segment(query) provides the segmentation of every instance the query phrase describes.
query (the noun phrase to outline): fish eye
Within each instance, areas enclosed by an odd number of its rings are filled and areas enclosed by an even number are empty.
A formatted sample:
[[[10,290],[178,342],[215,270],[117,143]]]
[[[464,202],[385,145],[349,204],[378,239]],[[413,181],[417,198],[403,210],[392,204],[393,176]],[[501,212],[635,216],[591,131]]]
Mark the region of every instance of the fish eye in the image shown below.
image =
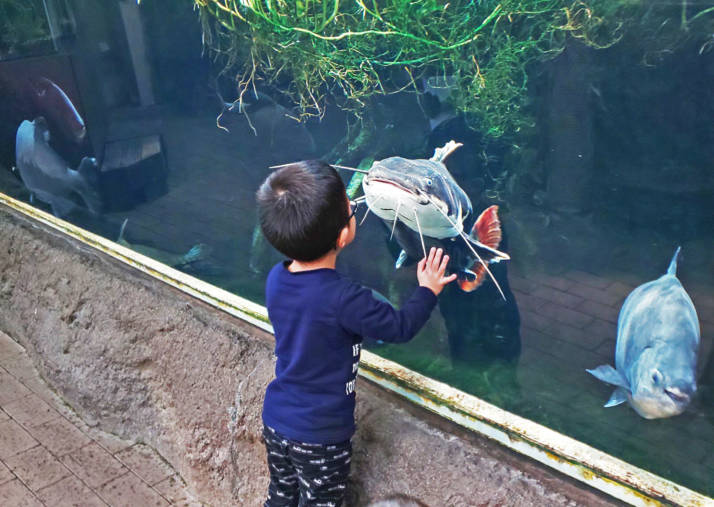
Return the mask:
[[[662,377],[661,373],[657,370],[654,370],[652,374],[652,379],[654,383],[654,384],[658,384],[662,381]]]
[[[433,182],[430,178],[426,178],[426,180],[425,181],[427,186],[432,186]]]

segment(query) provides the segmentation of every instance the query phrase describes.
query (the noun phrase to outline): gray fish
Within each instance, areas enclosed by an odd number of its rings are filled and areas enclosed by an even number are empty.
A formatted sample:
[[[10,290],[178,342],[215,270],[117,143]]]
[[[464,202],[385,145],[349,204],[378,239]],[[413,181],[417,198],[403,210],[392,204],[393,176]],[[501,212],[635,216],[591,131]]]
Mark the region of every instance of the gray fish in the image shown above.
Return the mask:
[[[16,166],[23,182],[33,197],[50,205],[55,216],[62,217],[78,207],[76,196],[80,198],[92,213],[101,213],[102,202],[98,189],[98,171],[95,158],[83,157],[77,170],[69,168],[66,163],[49,145],[50,134],[45,119],[41,116],[32,121],[24,120],[18,128],[16,136]]]
[[[451,258],[450,268],[458,274],[460,287],[465,291],[475,290],[488,274],[501,292],[500,288],[491,274],[486,264],[510,259],[509,255],[497,249],[501,240],[500,222],[497,215],[497,207],[493,206],[484,211],[468,234],[464,230],[464,222],[472,213],[472,205],[468,196],[454,180],[443,162],[450,153],[462,144],[452,141],[442,148],[438,148],[431,159],[407,159],[400,157],[391,157],[374,163],[363,179],[362,184],[368,209],[385,221],[403,250],[396,264],[397,269],[409,258],[420,259],[429,246],[441,246]]]
[[[200,261],[204,261],[211,253],[210,247],[201,243],[194,245],[184,254],[179,254],[137,243],[129,243],[124,237],[124,232],[129,218],[124,220],[121,226],[118,239],[115,241],[119,244],[162,263],[175,268],[185,269],[189,266]]]
[[[666,274],[636,288],[626,299],[619,315],[615,362],[616,369],[609,365],[602,365],[588,372],[604,382],[617,386],[605,407],[615,406],[628,401],[638,414],[648,419],[669,417],[680,414],[686,409],[697,388],[695,375],[700,337],[700,328],[694,305],[676,276],[677,260],[681,248],[677,247]]]

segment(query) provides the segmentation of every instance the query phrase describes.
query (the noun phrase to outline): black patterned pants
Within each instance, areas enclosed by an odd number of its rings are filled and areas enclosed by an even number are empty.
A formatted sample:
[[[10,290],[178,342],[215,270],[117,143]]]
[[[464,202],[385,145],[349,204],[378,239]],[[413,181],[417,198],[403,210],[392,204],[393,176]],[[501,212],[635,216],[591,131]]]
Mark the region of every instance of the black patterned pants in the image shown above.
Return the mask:
[[[288,439],[269,427],[265,425],[263,435],[267,451],[267,458],[270,475],[270,483],[265,507],[292,506],[312,506],[337,507],[341,505],[345,495],[350,466],[352,448],[350,440],[337,444],[310,444]]]

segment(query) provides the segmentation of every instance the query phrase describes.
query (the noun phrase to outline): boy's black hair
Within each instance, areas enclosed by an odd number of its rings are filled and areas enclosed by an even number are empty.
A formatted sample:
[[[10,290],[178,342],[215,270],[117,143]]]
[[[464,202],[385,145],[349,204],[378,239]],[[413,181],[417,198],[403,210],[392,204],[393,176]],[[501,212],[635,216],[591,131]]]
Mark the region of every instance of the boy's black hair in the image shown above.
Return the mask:
[[[259,220],[262,231],[268,241],[279,251],[291,259],[307,262],[315,260],[323,256],[335,247],[340,231],[347,225],[349,214],[344,184],[334,168],[325,162],[313,160],[294,163],[272,172],[261,185],[256,194]]]

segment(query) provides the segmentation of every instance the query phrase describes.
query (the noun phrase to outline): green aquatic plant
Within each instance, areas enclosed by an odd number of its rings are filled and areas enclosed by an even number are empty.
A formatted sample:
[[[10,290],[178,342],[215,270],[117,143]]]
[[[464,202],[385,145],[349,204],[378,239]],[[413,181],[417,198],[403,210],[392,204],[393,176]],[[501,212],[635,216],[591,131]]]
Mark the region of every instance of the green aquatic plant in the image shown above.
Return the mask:
[[[449,101],[456,110],[467,114],[473,123],[494,136],[517,131],[530,120],[520,110],[527,100],[528,65],[535,60],[552,57],[563,50],[568,34],[594,47],[607,47],[619,39],[622,27],[613,5],[626,6],[640,2],[615,0],[455,0],[450,2],[433,0],[195,0],[203,25],[204,41],[225,66],[225,72],[236,72],[241,97],[261,81],[284,93],[295,106],[296,119],[323,114],[329,101],[360,116],[372,96],[408,90],[419,92],[423,90],[422,80],[439,78],[449,85]]]

